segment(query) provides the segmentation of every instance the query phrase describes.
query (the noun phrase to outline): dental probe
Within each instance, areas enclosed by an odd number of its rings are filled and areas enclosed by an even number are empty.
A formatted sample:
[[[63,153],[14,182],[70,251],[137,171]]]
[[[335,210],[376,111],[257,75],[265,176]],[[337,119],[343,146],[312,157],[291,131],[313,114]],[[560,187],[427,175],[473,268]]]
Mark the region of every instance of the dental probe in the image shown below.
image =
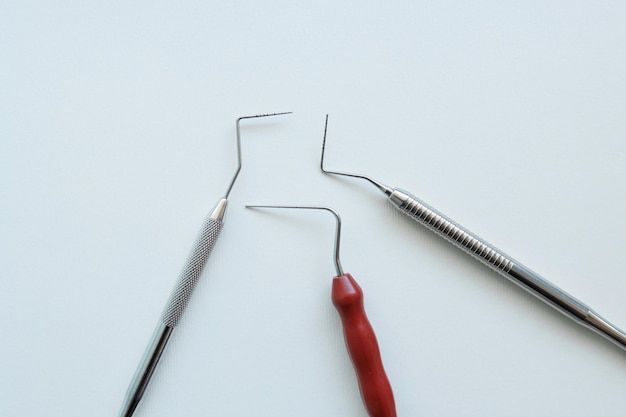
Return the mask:
[[[332,281],[331,298],[341,318],[345,342],[357,376],[360,391],[363,402],[370,417],[396,417],[396,411],[393,393],[383,365],[376,336],[364,310],[363,293],[359,285],[349,273],[344,273],[339,258],[341,227],[341,220],[339,215],[333,208],[321,206],[300,206],[246,205],[247,208],[277,208],[323,210],[330,212],[336,218],[336,225],[334,249],[334,261],[337,274]]]
[[[389,202],[403,213],[497,272],[515,283],[566,315],[573,320],[606,338],[620,347],[626,350],[626,334],[583,303],[559,288],[528,268],[499,250],[432,207],[406,191],[396,188],[389,187],[367,176],[352,173],[333,171],[324,168],[324,159],[328,118],[327,114],[325,126],[320,167],[323,173],[346,176],[364,179],[375,186],[386,195]]]
[[[241,169],[240,122],[245,119],[265,117],[289,114],[290,112],[239,117],[236,122],[238,167],[223,198],[220,199],[211,214],[204,220],[195,242],[166,305],[152,337],[129,386],[119,415],[121,417],[129,417],[133,415],[148,385],[174,329],[177,325],[186,307],[204,266],[223,227],[222,221],[226,210],[229,195]]]

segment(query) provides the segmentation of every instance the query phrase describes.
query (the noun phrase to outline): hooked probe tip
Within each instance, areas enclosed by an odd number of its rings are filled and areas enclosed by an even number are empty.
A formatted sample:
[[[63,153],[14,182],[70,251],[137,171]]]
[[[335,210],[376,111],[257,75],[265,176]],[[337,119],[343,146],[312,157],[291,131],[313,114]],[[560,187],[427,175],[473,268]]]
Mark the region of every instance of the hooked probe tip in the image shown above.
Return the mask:
[[[336,221],[334,253],[334,260],[335,266],[338,276],[343,275],[343,271],[339,257],[341,232],[341,219],[337,211],[331,207],[325,206],[301,205],[245,205],[246,208],[274,208],[297,209],[324,210],[330,212],[335,217]]]

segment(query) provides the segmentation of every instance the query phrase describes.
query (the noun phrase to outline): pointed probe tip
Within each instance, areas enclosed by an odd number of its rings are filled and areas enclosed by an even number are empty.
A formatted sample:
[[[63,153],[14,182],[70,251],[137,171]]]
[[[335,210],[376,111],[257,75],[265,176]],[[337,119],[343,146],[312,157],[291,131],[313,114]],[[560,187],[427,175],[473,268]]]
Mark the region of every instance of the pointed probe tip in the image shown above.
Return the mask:
[[[283,115],[291,114],[294,112],[288,111],[290,112],[285,112],[269,113],[253,115],[246,116],[242,116],[237,119],[237,123],[238,122],[245,119],[258,118],[269,117]]]

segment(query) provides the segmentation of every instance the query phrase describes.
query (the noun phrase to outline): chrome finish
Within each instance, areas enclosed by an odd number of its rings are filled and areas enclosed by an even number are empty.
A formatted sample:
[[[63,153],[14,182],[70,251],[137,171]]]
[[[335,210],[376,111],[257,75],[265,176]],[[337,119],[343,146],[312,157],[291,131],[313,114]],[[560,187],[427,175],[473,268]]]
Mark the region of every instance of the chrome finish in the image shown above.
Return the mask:
[[[210,216],[210,218],[221,222],[223,220],[227,206],[228,201],[225,199],[221,199],[218,203],[213,211]]]
[[[337,274],[338,277],[344,274],[342,268],[339,257],[340,246],[341,228],[341,219],[339,215],[333,208],[325,206],[305,206],[283,205],[246,205],[246,208],[276,208],[299,209],[325,210],[333,214],[336,220],[336,226],[334,248],[334,261]]]
[[[468,231],[431,207],[413,197],[407,193],[394,189],[389,197],[389,201],[403,212],[413,218],[444,238],[492,268],[507,274],[514,263],[510,258]]]
[[[626,337],[625,333],[604,319],[593,311],[589,311],[589,313],[582,324],[614,343],[623,348],[626,346]]]
[[[167,344],[171,334],[182,316],[205,264],[218,238],[223,226],[222,220],[228,201],[222,198],[217,204],[211,215],[206,218],[202,226],[177,282],[164,309],[155,333],[150,341],[137,370],[128,388],[119,417],[130,417],[138,405],[149,383],[155,369]]]
[[[147,347],[142,359],[128,388],[125,399],[118,417],[128,417],[132,416],[142,397],[154,372],[173,330],[173,328],[161,323],[157,327]]]
[[[155,368],[174,328],[178,325],[204,267],[221,232],[229,195],[241,169],[241,153],[240,120],[288,114],[292,112],[263,114],[238,118],[236,122],[237,137],[238,167],[229,185],[225,196],[219,200],[211,214],[206,218],[198,235],[181,273],[161,316],[158,328],[149,345],[137,371],[127,391],[120,417],[131,417],[149,382]]]
[[[626,333],[616,327],[600,316],[583,303],[548,281],[496,248],[407,192],[394,188],[388,199],[399,210],[438,235],[472,256],[564,314],[606,338],[626,350]]]
[[[214,219],[211,214],[204,222],[198,234],[195,242],[190,252],[176,284],[165,307],[161,317],[162,322],[171,327],[176,327],[185,310],[206,263],[218,238],[223,226],[222,221]],[[224,200],[220,200],[216,209],[218,216],[223,214],[223,210],[219,207],[225,207]]]

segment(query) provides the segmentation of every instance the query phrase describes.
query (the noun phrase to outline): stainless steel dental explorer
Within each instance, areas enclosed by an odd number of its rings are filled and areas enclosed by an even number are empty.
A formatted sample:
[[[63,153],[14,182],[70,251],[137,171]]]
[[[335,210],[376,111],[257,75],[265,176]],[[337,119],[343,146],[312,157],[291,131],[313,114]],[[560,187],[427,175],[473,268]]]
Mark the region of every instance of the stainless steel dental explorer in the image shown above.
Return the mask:
[[[397,188],[391,188],[367,176],[352,173],[333,171],[324,168],[324,159],[328,118],[326,114],[326,119],[320,166],[323,173],[353,177],[364,179],[375,186],[386,195],[389,202],[403,213],[425,227],[534,295],[575,321],[606,338],[620,347],[626,350],[626,333],[609,322],[583,303],[559,288],[528,268],[485,241],[416,197],[407,192]]]
[[[248,119],[275,116],[287,114],[292,112],[283,112],[240,117],[236,120],[236,127],[238,166],[225,194],[218,202],[211,214],[207,216],[203,223],[190,253],[179,276],[178,280],[163,311],[153,335],[129,386],[119,415],[121,417],[129,417],[133,415],[147,387],[165,348],[174,329],[178,324],[204,267],[223,226],[222,222],[227,205],[229,195],[242,167],[241,154],[240,121]]]

